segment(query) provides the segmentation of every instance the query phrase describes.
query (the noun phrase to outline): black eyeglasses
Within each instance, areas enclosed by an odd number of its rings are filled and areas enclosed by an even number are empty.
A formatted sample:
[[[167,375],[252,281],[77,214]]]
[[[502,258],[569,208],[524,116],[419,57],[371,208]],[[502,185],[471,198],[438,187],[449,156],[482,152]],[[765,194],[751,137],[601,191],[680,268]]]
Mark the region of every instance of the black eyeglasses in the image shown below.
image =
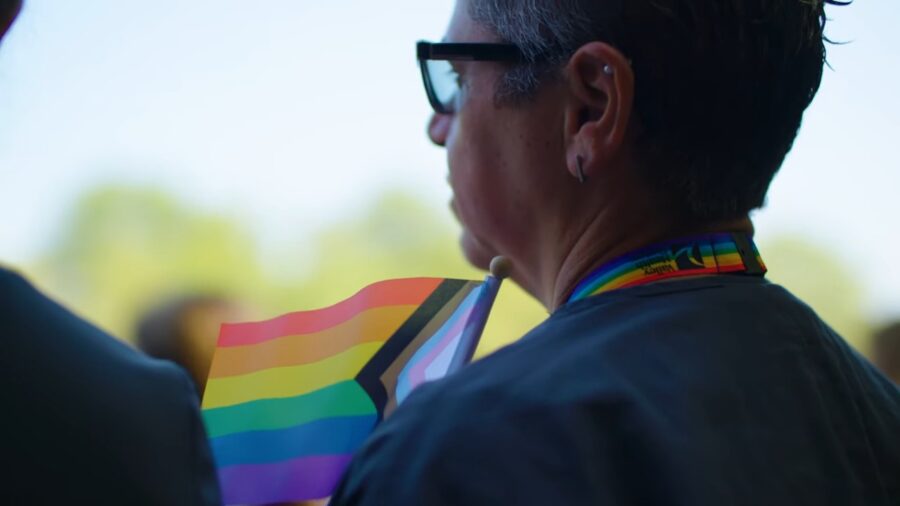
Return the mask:
[[[449,62],[459,61],[523,62],[525,57],[516,45],[492,43],[432,43],[421,41],[417,43],[417,55],[427,96],[435,112],[442,114],[451,114],[456,112],[458,99],[460,94],[460,85],[457,72]]]

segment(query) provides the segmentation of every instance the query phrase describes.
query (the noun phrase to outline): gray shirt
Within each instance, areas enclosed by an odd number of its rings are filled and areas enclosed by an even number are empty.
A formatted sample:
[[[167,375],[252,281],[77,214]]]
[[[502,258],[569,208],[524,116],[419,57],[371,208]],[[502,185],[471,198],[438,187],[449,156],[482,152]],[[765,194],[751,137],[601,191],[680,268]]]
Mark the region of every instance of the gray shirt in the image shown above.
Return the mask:
[[[357,456],[332,502],[336,506],[555,504],[578,505],[766,505],[771,506],[900,505],[900,391],[853,350],[808,307],[780,287],[757,277],[727,275],[653,284],[610,292],[566,305],[520,341],[446,379],[418,389],[392,417],[383,422]]]
[[[181,505],[220,505],[219,491],[194,388],[186,373],[171,363],[150,359],[67,312],[13,273],[0,269],[0,452],[0,504]]]

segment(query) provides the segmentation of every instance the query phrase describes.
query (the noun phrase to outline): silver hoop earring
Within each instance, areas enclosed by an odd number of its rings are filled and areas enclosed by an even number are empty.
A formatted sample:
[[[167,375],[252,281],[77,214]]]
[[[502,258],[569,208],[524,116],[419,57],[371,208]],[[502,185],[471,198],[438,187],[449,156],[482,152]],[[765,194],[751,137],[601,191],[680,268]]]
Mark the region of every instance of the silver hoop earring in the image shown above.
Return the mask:
[[[581,156],[576,156],[577,172],[577,179],[581,184],[585,183],[587,179],[584,173],[583,163],[584,161]]]

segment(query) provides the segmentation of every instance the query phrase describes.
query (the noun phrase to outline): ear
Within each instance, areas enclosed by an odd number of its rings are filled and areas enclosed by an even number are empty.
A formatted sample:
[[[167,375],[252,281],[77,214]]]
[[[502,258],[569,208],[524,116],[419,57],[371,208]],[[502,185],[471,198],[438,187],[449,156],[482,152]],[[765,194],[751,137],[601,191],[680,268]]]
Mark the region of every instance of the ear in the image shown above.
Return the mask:
[[[618,156],[623,148],[633,108],[634,92],[634,74],[628,59],[616,48],[601,42],[591,42],[579,48],[571,58],[564,71],[570,94],[570,99],[565,112],[566,163],[573,176],[579,178],[579,163],[586,179],[599,173],[608,162]]]

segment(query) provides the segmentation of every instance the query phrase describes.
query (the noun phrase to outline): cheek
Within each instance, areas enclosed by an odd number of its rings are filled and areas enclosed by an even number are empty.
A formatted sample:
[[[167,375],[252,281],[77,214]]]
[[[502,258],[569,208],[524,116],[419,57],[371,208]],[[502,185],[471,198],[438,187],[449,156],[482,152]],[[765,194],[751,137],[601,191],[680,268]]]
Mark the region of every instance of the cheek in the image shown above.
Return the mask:
[[[470,95],[469,100],[453,120],[448,133],[446,147],[448,152],[449,178],[459,219],[467,230],[494,252],[513,255],[527,245],[528,239],[534,234],[549,195],[554,194],[550,159],[557,154],[549,127],[551,118],[506,107],[495,108],[492,95],[477,97]]]
[[[498,253],[513,255],[519,248],[519,239],[525,234],[522,228],[527,219],[522,213],[521,194],[517,186],[522,183],[516,176],[516,167],[509,161],[514,154],[503,149],[503,137],[497,137],[493,132],[480,127],[486,123],[475,122],[470,123],[460,122],[455,133],[454,143],[447,145],[450,169],[450,182],[454,195],[454,206],[461,223],[470,237],[464,237],[464,250],[472,263],[480,267]]]
[[[497,193],[503,191],[503,183],[500,177],[503,159],[491,132],[484,127],[484,122],[467,122],[465,117],[461,117],[453,126],[448,144],[448,162],[450,183],[464,223],[469,223],[478,218],[483,219],[496,213],[495,207],[498,199],[503,197]]]

